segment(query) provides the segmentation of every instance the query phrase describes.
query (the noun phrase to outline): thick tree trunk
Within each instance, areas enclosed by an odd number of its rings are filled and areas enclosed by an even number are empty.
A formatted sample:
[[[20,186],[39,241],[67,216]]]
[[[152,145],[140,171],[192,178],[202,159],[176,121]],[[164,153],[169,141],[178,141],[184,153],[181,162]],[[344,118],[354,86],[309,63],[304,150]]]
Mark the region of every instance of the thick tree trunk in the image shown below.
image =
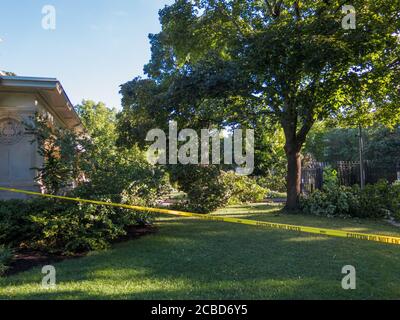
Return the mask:
[[[299,202],[301,191],[301,154],[300,154],[302,147],[306,140],[307,135],[314,124],[315,119],[313,109],[311,106],[308,110],[308,112],[302,120],[300,129],[299,127],[298,129],[299,121],[297,110],[292,102],[285,104],[285,111],[281,119],[281,124],[285,134],[286,143],[285,144],[285,151],[287,159],[287,195],[286,210],[295,211],[299,209]]]
[[[286,153],[288,165],[287,180],[287,198],[286,209],[292,211],[298,209],[299,205],[299,199],[301,191],[301,163],[300,150],[297,148],[286,148]]]

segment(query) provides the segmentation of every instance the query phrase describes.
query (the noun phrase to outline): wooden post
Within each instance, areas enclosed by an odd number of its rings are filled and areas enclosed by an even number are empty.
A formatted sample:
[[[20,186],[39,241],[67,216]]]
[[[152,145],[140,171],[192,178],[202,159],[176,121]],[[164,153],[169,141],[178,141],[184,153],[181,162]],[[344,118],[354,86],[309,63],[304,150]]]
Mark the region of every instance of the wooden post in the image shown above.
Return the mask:
[[[364,149],[364,145],[362,131],[362,127],[363,126],[359,125],[359,151],[360,169],[360,186],[362,190],[365,186],[365,178],[364,161],[363,157]]]

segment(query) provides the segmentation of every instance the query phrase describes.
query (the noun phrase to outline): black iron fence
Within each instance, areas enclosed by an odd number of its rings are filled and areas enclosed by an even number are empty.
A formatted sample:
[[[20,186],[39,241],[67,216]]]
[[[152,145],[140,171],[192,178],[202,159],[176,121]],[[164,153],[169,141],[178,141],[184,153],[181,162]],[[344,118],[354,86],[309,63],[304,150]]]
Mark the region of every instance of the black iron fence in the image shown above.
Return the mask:
[[[360,161],[341,161],[332,163],[320,162],[314,162],[306,164],[302,169],[302,193],[309,193],[317,189],[321,189],[323,185],[323,171],[326,166],[330,166],[336,170],[338,174],[339,184],[347,186],[351,186],[356,184],[360,184]],[[381,179],[387,179],[390,183],[400,179],[400,161],[388,162],[384,162],[364,160],[365,184],[372,184],[377,182]]]

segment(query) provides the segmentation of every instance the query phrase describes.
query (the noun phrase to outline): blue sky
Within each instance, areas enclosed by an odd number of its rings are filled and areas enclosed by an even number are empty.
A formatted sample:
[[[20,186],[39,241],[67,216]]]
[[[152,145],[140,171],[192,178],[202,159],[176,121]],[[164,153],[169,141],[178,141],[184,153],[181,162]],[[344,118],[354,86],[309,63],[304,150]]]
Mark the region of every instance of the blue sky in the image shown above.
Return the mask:
[[[161,31],[157,12],[166,5],[173,3],[173,0],[20,0],[0,0],[0,70],[12,71],[22,76],[32,76],[55,77],[61,81],[73,104],[77,104],[83,99],[90,99],[104,102],[110,107],[120,108],[119,85],[139,75],[143,75],[143,66],[150,58],[149,34]],[[42,29],[42,8],[46,5],[53,5],[56,10],[56,30],[46,30]]]

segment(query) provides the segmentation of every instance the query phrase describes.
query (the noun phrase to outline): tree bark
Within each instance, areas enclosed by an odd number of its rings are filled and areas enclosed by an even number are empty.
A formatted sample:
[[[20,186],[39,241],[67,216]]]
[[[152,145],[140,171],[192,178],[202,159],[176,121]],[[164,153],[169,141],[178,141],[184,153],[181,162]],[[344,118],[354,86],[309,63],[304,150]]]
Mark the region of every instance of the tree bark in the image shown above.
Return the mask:
[[[299,209],[299,202],[301,191],[301,150],[305,140],[307,134],[312,125],[313,124],[309,123],[298,131],[296,130],[297,124],[294,120],[288,124],[288,122],[284,123],[284,128],[286,140],[285,147],[285,151],[287,159],[287,175],[286,179],[287,185],[287,196],[286,209],[290,211],[295,211]]]
[[[306,140],[307,135],[315,122],[314,113],[314,108],[310,107],[301,124],[301,126],[298,130],[299,120],[297,110],[292,103],[287,103],[284,109],[285,111],[281,119],[281,124],[284,130],[286,143],[285,144],[285,151],[287,159],[287,175],[286,179],[287,185],[287,196],[286,209],[290,211],[295,211],[299,209],[299,203],[301,191],[301,150]]]
[[[300,150],[298,150],[297,146],[288,146],[288,148],[285,148],[287,159],[288,166],[287,175],[287,196],[286,209],[292,211],[297,210],[299,206],[299,199],[301,191],[301,161]]]

